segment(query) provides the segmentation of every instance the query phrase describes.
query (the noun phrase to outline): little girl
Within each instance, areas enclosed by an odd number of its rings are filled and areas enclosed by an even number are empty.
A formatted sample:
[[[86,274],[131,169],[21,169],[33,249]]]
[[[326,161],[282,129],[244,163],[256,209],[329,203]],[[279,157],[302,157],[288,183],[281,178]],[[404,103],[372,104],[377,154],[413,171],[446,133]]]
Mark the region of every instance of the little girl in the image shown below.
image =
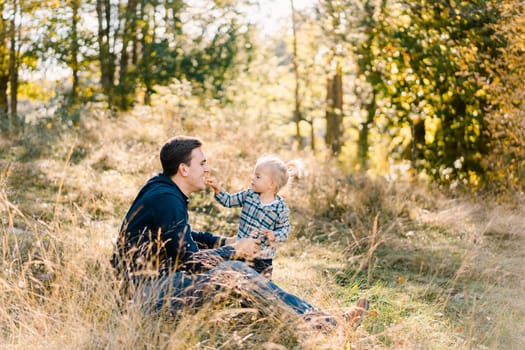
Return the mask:
[[[242,207],[237,237],[238,239],[250,236],[261,240],[261,249],[259,255],[253,262],[252,267],[264,276],[271,279],[273,269],[272,262],[276,253],[275,243],[285,241],[290,233],[289,211],[283,199],[276,193],[287,184],[289,177],[297,171],[297,162],[286,163],[276,156],[263,156],[257,160],[251,180],[251,188],[234,194],[230,194],[222,189],[215,179],[208,179],[206,183],[213,188],[215,193],[215,199],[225,207]]]

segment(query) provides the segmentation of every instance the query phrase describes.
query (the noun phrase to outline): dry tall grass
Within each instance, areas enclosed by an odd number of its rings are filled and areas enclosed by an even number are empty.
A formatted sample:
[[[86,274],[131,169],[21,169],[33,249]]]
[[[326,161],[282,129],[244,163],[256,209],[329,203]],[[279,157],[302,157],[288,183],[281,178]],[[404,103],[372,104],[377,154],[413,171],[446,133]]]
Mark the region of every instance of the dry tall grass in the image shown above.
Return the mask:
[[[211,108],[204,110],[189,99],[184,104],[168,102],[149,108],[143,107],[118,119],[96,114],[96,107],[84,112],[80,128],[57,131],[61,126],[50,123],[49,128],[29,130],[23,139],[3,139],[0,148],[0,235],[2,239],[0,249],[0,349],[365,349],[522,349],[525,345],[524,206],[508,208],[470,198],[452,200],[420,183],[395,183],[358,175],[349,176],[321,157],[288,149],[288,143],[260,125],[248,125],[228,119],[237,112]],[[304,178],[288,186],[283,194],[291,209],[293,229],[291,238],[279,250],[273,279],[283,287],[338,316],[363,294],[371,300],[371,311],[362,326],[355,333],[342,322],[332,334],[317,333],[289,316],[242,307],[234,300],[205,308],[196,313],[184,313],[180,319],[146,316],[135,305],[121,302],[108,261],[119,223],[140,185],[158,169],[158,149],[167,138],[178,133],[194,134],[202,138],[215,175],[231,192],[245,188],[255,160],[261,153],[276,152],[288,160],[300,156],[306,165]],[[213,203],[211,191],[192,196],[194,229],[234,233],[239,211],[223,209]]]

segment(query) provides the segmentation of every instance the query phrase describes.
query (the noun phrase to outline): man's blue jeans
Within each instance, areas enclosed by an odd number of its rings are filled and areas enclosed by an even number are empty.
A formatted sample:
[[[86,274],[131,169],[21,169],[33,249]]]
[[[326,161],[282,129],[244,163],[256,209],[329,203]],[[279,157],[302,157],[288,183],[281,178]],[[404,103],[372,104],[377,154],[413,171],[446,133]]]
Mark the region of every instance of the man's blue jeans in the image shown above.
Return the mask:
[[[141,301],[148,311],[159,312],[163,310],[174,313],[188,307],[197,308],[221,295],[238,295],[244,303],[259,305],[266,307],[284,307],[297,315],[301,315],[308,311],[313,310],[313,306],[295,295],[288,293],[271,281],[265,278],[241,261],[226,261],[203,273],[190,275],[184,272],[179,272],[165,276],[157,280],[146,282],[138,288]]]

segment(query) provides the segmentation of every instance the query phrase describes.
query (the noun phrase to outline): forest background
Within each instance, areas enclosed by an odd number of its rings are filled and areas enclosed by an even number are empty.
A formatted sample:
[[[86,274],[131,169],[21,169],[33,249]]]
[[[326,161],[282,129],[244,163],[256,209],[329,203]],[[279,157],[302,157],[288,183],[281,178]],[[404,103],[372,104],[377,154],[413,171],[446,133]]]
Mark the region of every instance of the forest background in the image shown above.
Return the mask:
[[[525,21],[523,1],[487,1],[321,0],[302,6],[287,0],[288,16],[269,31],[260,31],[267,1],[46,0],[42,1],[0,0],[0,217],[2,221],[0,334],[4,348],[230,348],[440,348],[467,348],[522,349],[525,343],[523,192],[525,188],[525,120],[524,115]],[[280,315],[260,309],[240,309],[234,302],[176,321],[146,319],[131,305],[122,308],[108,263],[119,222],[141,184],[159,168],[156,153],[167,138],[183,132],[203,138],[214,174],[231,191],[244,188],[257,155],[273,152],[287,159],[302,158],[305,172],[283,194],[291,207],[294,230],[275,263],[277,283],[336,313],[366,293],[373,307],[360,330],[339,329],[331,335],[314,335]],[[239,213],[218,208],[209,192],[192,197],[194,228],[219,232],[234,232]]]

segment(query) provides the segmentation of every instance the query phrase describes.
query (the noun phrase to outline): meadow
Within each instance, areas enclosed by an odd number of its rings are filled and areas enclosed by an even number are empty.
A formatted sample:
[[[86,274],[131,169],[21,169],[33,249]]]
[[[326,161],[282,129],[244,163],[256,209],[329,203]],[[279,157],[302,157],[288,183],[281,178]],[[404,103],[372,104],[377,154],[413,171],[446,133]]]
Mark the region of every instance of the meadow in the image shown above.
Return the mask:
[[[140,106],[120,117],[111,116],[95,105],[86,105],[78,121],[38,120],[0,138],[0,349],[398,349],[525,349],[525,206],[519,193],[511,202],[489,194],[478,195],[449,191],[400,173],[388,177],[346,172],[327,156],[292,149],[288,140],[260,122],[232,120],[228,110],[202,109],[195,104],[167,106],[161,103],[153,107]],[[335,331],[326,334],[309,329],[298,320],[260,307],[242,308],[236,300],[229,300],[194,313],[186,312],[177,319],[143,315],[135,304],[121,301],[109,260],[120,222],[142,183],[159,170],[158,153],[161,145],[176,133],[200,136],[214,174],[228,191],[237,191],[246,188],[255,159],[262,153],[277,153],[285,159],[301,158],[305,165],[303,175],[287,186],[282,194],[289,205],[293,228],[290,239],[280,247],[273,276],[277,284],[338,316],[361,296],[369,298],[371,307],[361,327],[354,331],[341,322]],[[239,212],[217,206],[210,190],[191,196],[192,229],[234,235]]]

